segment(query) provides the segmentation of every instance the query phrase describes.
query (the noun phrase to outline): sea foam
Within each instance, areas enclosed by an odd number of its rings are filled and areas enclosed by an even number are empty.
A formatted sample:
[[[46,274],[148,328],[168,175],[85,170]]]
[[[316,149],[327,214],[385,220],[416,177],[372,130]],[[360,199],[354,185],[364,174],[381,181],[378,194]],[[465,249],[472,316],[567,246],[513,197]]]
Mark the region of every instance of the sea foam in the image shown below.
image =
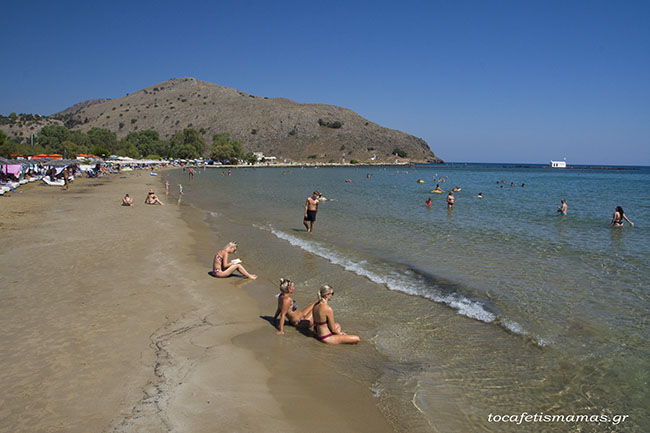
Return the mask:
[[[405,293],[424,297],[438,303],[444,304],[456,310],[460,314],[489,324],[496,320],[496,315],[488,310],[479,302],[471,300],[457,293],[445,294],[427,285],[423,278],[412,272],[407,271],[403,272],[391,271],[387,274],[381,274],[369,269],[367,261],[351,259],[336,252],[316,241],[302,239],[271,227],[256,226],[262,229],[268,230],[277,237],[286,241],[293,245],[342,267],[346,270],[368,278],[375,283],[385,285],[388,289]]]

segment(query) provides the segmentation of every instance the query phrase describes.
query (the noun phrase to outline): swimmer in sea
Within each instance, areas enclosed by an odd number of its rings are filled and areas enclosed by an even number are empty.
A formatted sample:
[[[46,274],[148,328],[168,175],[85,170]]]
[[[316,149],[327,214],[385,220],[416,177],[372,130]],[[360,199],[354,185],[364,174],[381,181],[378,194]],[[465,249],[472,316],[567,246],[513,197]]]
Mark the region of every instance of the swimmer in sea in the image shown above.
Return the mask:
[[[557,210],[560,214],[561,215],[565,215],[567,214],[568,206],[564,197],[561,200],[561,204],[562,205],[558,206]]]
[[[482,192],[479,192],[477,196],[477,198],[478,198],[482,199],[483,197]]]
[[[447,199],[448,210],[449,209],[453,208],[455,201],[454,194],[453,196],[453,191],[449,191]]]
[[[625,220],[626,221],[633,227],[634,227],[634,223],[630,220],[627,217],[624,212],[624,211],[621,206],[617,206],[613,215],[613,217],[610,223],[613,226],[623,226]]]
[[[284,334],[284,329],[285,319],[288,319],[290,324],[298,328],[310,328],[313,324],[312,312],[313,308],[318,301],[315,301],[303,310],[298,310],[295,301],[289,296],[295,291],[295,284],[290,280],[282,278],[280,281],[280,294],[278,297],[278,304],[276,312],[274,316],[278,329],[277,334]]]
[[[427,203],[425,203],[427,207],[430,207],[431,203],[431,198],[429,197],[426,202]]]

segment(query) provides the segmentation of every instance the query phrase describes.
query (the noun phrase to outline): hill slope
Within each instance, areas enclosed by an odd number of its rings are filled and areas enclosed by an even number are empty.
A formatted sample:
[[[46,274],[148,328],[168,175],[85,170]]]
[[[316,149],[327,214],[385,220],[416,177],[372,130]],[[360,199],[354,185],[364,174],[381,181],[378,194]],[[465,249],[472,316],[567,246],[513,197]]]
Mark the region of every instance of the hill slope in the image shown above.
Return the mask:
[[[374,156],[377,161],[394,161],[393,151],[397,148],[406,153],[406,158],[415,162],[441,162],[429,148],[424,140],[396,130],[388,129],[367,120],[350,110],[335,106],[318,104],[300,104],[287,99],[258,97],[237,90],[190,78],[180,78],[166,81],[120,98],[89,104],[80,103],[55,115],[78,129],[87,130],[93,127],[105,128],[114,131],[120,138],[132,131],[150,129],[158,131],[163,139],[169,138],[176,132],[188,127],[201,131],[207,143],[211,145],[213,133],[229,132],[233,138],[241,141],[245,151],[260,151],[267,155],[302,161],[340,162],[343,157],[347,160],[370,161]]]

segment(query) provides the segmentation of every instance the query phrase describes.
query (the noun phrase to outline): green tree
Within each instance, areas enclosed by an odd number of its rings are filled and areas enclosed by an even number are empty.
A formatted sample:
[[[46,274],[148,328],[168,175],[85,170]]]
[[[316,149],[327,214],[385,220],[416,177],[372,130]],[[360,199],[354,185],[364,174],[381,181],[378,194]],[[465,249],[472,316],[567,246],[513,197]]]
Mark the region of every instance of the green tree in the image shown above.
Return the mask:
[[[90,138],[87,133],[79,130],[75,130],[73,131],[69,131],[68,139],[78,145],[78,153],[87,153],[92,145]]]
[[[134,143],[131,142],[124,139],[119,142],[116,150],[115,151],[116,155],[125,156],[132,158],[136,158],[134,159],[140,158],[140,152]]]
[[[222,162],[223,163],[237,164],[238,160],[243,158],[242,146],[239,141],[231,139],[229,133],[217,133],[213,135],[213,143],[210,150],[210,156],[213,160]]]
[[[61,153],[65,156],[63,157],[69,159],[73,159],[76,157],[76,153],[80,153],[78,150],[79,146],[74,142],[69,140],[64,140],[60,145],[60,149]]]
[[[176,146],[172,147],[172,157],[176,158],[185,159],[195,159],[199,157],[195,147],[190,144],[181,144]]]
[[[257,161],[257,157],[251,152],[248,153],[243,156],[243,160],[249,164],[254,165]]]
[[[90,148],[90,153],[94,155],[102,158],[107,157],[111,155],[111,152],[106,148],[104,148],[100,146],[94,146]]]
[[[37,142],[43,147],[53,152],[61,153],[63,150],[61,147],[61,143],[69,139],[69,130],[65,126],[59,125],[46,125],[41,129],[36,138]]]
[[[154,154],[158,152],[160,147],[160,137],[158,132],[153,130],[144,130],[130,133],[124,139],[134,144],[137,148],[140,155]]]
[[[116,150],[117,146],[117,139],[116,134],[111,131],[107,129],[94,127],[88,131],[88,135],[90,139],[91,143],[91,152],[98,156],[102,155],[92,152],[92,148],[98,148],[104,151],[102,154],[108,156]]]
[[[195,152],[191,152],[194,156],[196,158],[203,156],[206,146],[205,141],[199,132],[191,128],[187,128],[182,131],[175,133],[170,140],[170,152],[172,156],[177,157],[181,153],[188,154],[188,149],[184,146],[189,146],[193,148]]]

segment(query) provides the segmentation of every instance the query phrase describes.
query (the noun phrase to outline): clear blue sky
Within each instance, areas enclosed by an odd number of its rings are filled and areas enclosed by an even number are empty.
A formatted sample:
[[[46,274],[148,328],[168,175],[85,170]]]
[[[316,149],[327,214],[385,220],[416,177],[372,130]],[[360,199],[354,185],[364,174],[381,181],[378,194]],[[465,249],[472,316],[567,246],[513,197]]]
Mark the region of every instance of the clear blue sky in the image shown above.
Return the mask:
[[[377,123],[424,138],[438,156],[448,161],[544,163],[566,157],[569,163],[650,165],[650,1],[391,1],[171,1],[62,1],[10,2],[2,6],[3,63],[0,69],[0,115],[15,112],[50,114],[87,99],[119,97],[168,79],[188,76],[262,96],[283,97],[306,103],[325,103],[346,107]]]

